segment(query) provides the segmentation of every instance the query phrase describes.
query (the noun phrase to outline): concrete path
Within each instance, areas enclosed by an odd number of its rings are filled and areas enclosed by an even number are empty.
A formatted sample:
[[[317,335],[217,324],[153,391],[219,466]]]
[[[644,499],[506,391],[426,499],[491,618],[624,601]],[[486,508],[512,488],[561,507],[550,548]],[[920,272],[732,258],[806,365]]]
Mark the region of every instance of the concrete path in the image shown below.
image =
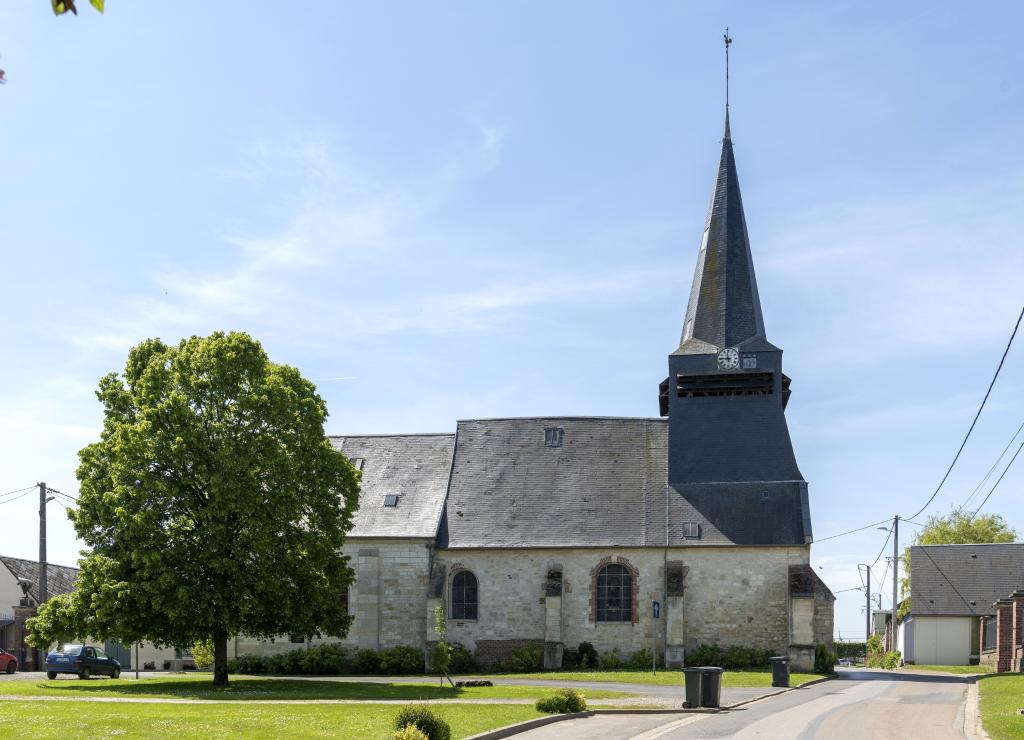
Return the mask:
[[[552,724],[516,736],[525,740],[569,740],[576,738],[607,740],[669,740],[675,738],[733,738],[747,740],[758,738],[792,738],[798,740],[940,740],[970,738],[974,733],[965,730],[965,699],[971,678],[956,676],[843,670],[839,679],[788,692],[718,714],[697,714],[671,717],[652,715],[602,715]]]

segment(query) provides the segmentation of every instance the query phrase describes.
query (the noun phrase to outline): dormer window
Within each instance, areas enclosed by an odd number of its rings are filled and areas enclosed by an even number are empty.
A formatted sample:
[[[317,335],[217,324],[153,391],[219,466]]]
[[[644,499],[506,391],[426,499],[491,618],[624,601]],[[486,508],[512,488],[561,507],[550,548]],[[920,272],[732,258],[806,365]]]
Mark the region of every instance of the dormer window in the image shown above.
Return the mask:
[[[546,447],[558,448],[562,446],[564,431],[562,428],[553,427],[544,429],[544,443]]]
[[[384,507],[393,508],[398,506],[399,499],[399,495],[395,494],[386,494],[384,500]]]
[[[350,459],[350,462],[356,470],[361,471],[363,470],[365,459],[360,457],[355,457]]]

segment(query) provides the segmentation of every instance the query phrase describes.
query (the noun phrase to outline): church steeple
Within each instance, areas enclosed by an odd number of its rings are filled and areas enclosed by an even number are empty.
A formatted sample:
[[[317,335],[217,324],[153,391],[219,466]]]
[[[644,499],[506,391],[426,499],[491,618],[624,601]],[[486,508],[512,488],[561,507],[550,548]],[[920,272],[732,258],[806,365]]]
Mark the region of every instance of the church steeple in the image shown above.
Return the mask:
[[[748,346],[752,349],[776,349],[767,342],[750,248],[731,137],[729,114],[727,106],[719,166],[703,234],[678,353],[683,354],[712,353],[727,347]]]

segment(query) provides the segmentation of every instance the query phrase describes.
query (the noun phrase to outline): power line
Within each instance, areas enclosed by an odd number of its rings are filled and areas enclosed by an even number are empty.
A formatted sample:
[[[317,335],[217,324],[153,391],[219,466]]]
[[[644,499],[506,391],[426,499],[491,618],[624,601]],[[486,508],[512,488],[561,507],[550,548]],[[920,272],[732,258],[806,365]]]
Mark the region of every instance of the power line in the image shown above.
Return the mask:
[[[953,590],[960,598],[972,613],[975,612],[974,605],[968,601],[956,587],[952,580],[949,578],[928,552],[927,547],[919,548],[926,556],[942,577],[943,577]]]
[[[819,539],[814,540],[815,543],[819,543],[851,534],[858,532],[890,522],[892,520],[887,518],[877,522],[844,532]]]
[[[6,493],[0,494],[0,498],[30,490],[36,488],[36,485],[28,486],[27,487],[8,492]]]
[[[1024,428],[1024,423],[1022,423],[1005,447],[995,462],[994,462],[985,475],[961,507],[962,510],[968,508],[971,502],[980,491],[983,486],[997,467],[1018,436]]]
[[[1024,307],[1023,307],[991,381],[973,420],[954,458],[936,489],[922,507],[915,513],[908,518],[913,519],[923,512],[931,504],[942,488],[959,458],[966,444],[972,433],[999,375],[1024,315]]]
[[[990,490],[981,503],[970,517],[972,519],[977,515],[987,502],[989,498],[999,485],[1003,478],[1011,467],[1024,446],[1024,440],[1022,442],[1004,469],[1000,476]]]
[[[0,501],[0,505],[7,504],[31,494],[33,491],[30,487],[30,489],[20,495],[9,498],[3,501]]]
[[[50,493],[57,494],[63,497],[68,500],[72,501],[77,502],[77,497],[72,496],[64,493],[53,488],[47,487],[47,491]]]
[[[887,537],[880,550],[878,555],[873,562],[870,567],[872,568],[876,565],[878,561],[882,556],[893,534],[893,529],[891,526],[888,531]],[[883,578],[884,581],[884,575]]]

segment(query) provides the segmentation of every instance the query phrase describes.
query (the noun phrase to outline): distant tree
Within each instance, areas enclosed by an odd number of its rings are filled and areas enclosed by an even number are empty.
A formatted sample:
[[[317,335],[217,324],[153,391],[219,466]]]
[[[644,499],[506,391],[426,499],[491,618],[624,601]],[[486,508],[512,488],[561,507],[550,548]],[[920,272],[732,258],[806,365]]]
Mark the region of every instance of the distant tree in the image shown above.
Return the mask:
[[[61,15],[69,11],[77,16],[76,0],[51,0],[51,4],[55,15]],[[104,10],[104,0],[89,0],[90,4],[102,14]]]
[[[948,515],[931,515],[912,541],[913,545],[1000,543],[1014,542],[1017,538],[1017,532],[1006,523],[1001,516],[994,514],[975,516],[964,510],[954,509]],[[898,617],[902,618],[911,611],[910,590],[910,546],[905,548],[902,559],[904,575],[901,579],[901,592],[903,597],[898,612]]]
[[[183,646],[213,640],[214,684],[227,685],[227,639],[240,633],[263,639],[282,634],[344,636],[351,622],[341,598],[354,575],[340,550],[357,504],[359,474],[324,436],[325,403],[295,368],[270,362],[260,344],[244,333],[217,333],[168,346],[154,338],[131,349],[123,376],[112,373],[101,379],[98,395],[105,409],[101,439],[80,451],[80,502],[70,515],[78,534],[87,545],[74,593],[50,600],[30,623],[32,645],[42,647],[69,636]]]

